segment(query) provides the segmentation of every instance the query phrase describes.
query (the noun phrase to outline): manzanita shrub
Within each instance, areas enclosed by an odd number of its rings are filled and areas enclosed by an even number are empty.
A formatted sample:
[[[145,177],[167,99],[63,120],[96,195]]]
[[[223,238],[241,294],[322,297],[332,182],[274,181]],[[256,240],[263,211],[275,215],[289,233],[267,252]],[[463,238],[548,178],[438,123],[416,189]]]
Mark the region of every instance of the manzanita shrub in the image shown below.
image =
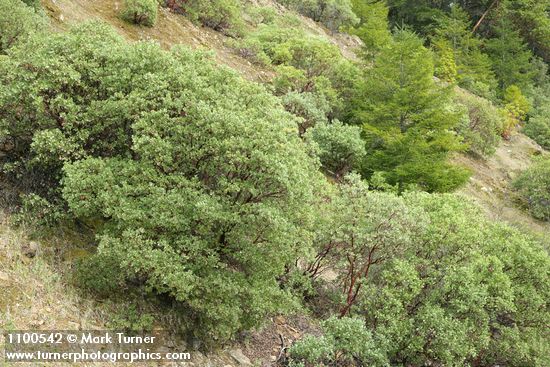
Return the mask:
[[[17,174],[24,189],[66,206],[73,216],[95,228],[98,242],[98,257],[109,258],[110,270],[120,272],[114,279],[141,285],[149,292],[167,297],[180,305],[195,332],[210,340],[221,341],[231,338],[236,332],[257,325],[269,312],[280,311],[291,301],[289,295],[280,289],[277,280],[287,265],[308,249],[316,185],[323,183],[318,161],[297,134],[297,120],[283,109],[279,101],[260,86],[243,80],[234,73],[218,67],[206,56],[179,47],[167,53],[154,43],[127,44],[107,26],[91,22],[63,34],[34,38],[25,45],[15,49],[8,61],[1,64],[0,117],[3,137],[13,139],[15,147],[3,160],[3,168]],[[102,291],[114,288],[100,281]]]
[[[39,1],[31,5],[29,0],[28,5],[24,2],[20,0],[0,0],[0,55],[5,54],[7,50],[18,42],[25,39],[32,33],[45,29],[47,24],[46,16],[38,12]]]
[[[449,194],[408,193],[399,198],[387,193],[367,192],[359,183],[348,180],[337,194],[326,227],[323,244],[315,262],[305,271],[314,275],[323,270],[337,268],[341,276],[330,287],[336,295],[323,292],[324,302],[336,301],[334,308],[342,311],[340,320],[329,319],[323,325],[323,336],[306,336],[289,350],[293,366],[423,366],[434,365],[447,366],[470,365],[546,366],[549,362],[548,331],[550,312],[547,301],[550,296],[550,258],[545,248],[535,239],[508,226],[489,222],[478,208],[461,196]],[[348,300],[351,291],[352,307],[339,308]],[[317,277],[318,285],[328,282]],[[345,335],[355,335],[355,339]]]
[[[130,22],[138,25],[153,26],[156,22],[158,10],[158,0],[125,0],[124,4],[124,8],[121,14],[122,18]]]
[[[545,157],[538,159],[515,180],[513,184],[528,208],[532,216],[538,219],[546,221],[550,221],[550,158]]]

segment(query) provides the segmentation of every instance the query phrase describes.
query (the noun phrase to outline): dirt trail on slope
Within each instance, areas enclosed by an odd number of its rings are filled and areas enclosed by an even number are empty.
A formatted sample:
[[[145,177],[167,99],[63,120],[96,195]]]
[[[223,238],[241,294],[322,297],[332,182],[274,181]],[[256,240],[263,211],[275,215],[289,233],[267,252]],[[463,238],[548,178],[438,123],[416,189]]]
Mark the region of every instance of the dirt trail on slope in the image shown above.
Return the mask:
[[[485,160],[480,159],[469,156],[461,156],[454,159],[456,163],[469,167],[474,172],[469,182],[459,193],[472,198],[481,205],[491,219],[506,222],[514,226],[539,233],[550,233],[550,223],[539,221],[530,216],[528,212],[520,204],[516,194],[511,186],[512,181],[524,170],[528,168],[534,156],[548,153],[532,140],[522,134],[516,134],[508,141],[503,141],[493,156]]]

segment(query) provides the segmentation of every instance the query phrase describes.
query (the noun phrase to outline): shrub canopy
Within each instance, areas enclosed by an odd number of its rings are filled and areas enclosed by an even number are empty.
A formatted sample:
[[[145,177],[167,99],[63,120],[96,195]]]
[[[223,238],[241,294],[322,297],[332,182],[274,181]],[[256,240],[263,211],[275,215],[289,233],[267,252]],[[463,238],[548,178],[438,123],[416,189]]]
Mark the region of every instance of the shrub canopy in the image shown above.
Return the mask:
[[[58,201],[62,178],[62,196],[73,214],[81,220],[93,224],[98,232],[99,255],[114,259],[125,279],[145,285],[150,292],[167,295],[185,307],[190,318],[200,325],[195,329],[215,339],[227,339],[237,331],[256,325],[267,313],[281,308],[290,298],[279,289],[276,279],[301,251],[307,251],[314,189],[322,182],[317,163],[297,134],[297,121],[283,109],[278,100],[259,86],[245,81],[202,55],[180,48],[167,52],[152,43],[127,44],[108,27],[93,23],[78,27],[65,34],[33,38],[29,43],[14,50],[11,58],[1,66],[0,118],[4,136],[14,140],[16,148],[5,158],[5,163],[25,181],[32,184],[28,190]]]
[[[7,50],[18,42],[25,39],[31,34],[45,28],[47,23],[46,19],[43,15],[38,13],[34,7],[27,5],[20,0],[0,0],[0,55],[5,54]]]
[[[541,220],[550,221],[550,158],[542,158],[538,160],[518,177],[514,182],[514,186],[518,191],[534,217]]]
[[[133,23],[140,25],[153,26],[156,21],[158,9],[158,0],[125,0],[124,7],[121,16],[126,20]]]

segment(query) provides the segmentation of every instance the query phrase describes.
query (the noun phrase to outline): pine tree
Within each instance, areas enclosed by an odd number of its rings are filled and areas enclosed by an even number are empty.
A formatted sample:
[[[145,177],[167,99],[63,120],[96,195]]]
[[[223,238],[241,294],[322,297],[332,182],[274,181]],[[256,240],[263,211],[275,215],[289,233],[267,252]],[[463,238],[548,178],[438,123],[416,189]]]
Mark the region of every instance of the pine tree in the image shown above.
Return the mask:
[[[376,172],[383,172],[390,184],[398,183],[403,188],[410,183],[428,191],[449,191],[460,185],[468,176],[464,169],[451,166],[446,162],[449,152],[462,149],[462,145],[451,130],[458,122],[458,116],[448,110],[450,89],[438,86],[433,78],[434,66],[432,53],[424,47],[421,39],[409,31],[401,30],[395,34],[395,38],[391,45],[383,49],[377,58],[373,67],[367,74],[363,94],[363,101],[358,101],[359,107],[355,117],[362,122],[369,152],[365,164],[365,175],[370,176]]]

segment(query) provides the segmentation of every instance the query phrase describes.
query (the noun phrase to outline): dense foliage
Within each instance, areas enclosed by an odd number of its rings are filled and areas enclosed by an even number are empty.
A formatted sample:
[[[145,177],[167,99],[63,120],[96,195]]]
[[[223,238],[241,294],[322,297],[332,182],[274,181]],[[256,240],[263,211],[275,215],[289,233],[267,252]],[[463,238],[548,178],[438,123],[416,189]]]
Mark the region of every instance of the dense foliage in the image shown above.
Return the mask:
[[[344,176],[353,170],[358,170],[366,154],[365,147],[360,135],[361,130],[355,126],[345,125],[336,119],[331,124],[323,123],[318,124],[307,132],[306,138],[317,144],[319,157],[322,165],[327,174],[332,175],[338,178]]]
[[[517,130],[517,127],[523,124],[527,118],[529,111],[531,107],[529,102],[516,85],[512,85],[504,91],[504,96],[503,100],[504,106],[503,110],[504,114],[503,138],[509,138],[513,132]]]
[[[105,24],[87,23],[63,33],[44,33],[45,17],[36,1],[0,0],[0,179],[23,198],[16,203],[21,214],[54,228],[61,224],[87,230],[98,250],[75,266],[74,282],[98,297],[132,299],[136,294],[179,315],[178,327],[208,343],[222,343],[262,324],[271,315],[310,307],[310,315],[322,318],[320,331],[284,348],[289,366],[549,366],[550,256],[537,239],[518,230],[489,220],[463,196],[441,193],[455,190],[468,179],[469,171],[451,163],[453,154],[468,151],[481,160],[491,155],[502,138],[511,138],[520,127],[543,146],[550,147],[550,78],[548,74],[550,24],[548,0],[450,1],[279,0],[281,4],[325,25],[332,33],[347,32],[357,38],[330,34],[281,6],[257,6],[241,0],[127,0],[121,16],[135,24],[154,25],[158,4],[226,35],[226,45],[271,77],[264,87],[217,65],[211,55],[178,47],[166,51],[153,42],[127,43]],[[540,158],[513,183],[520,197],[536,218],[550,220],[550,160]],[[125,328],[152,328],[152,316],[130,307],[126,316],[114,316],[110,323]],[[355,58],[348,46],[361,39]]]
[[[343,57],[338,47],[321,37],[308,35],[302,28],[289,28],[287,21],[283,19],[269,24],[261,24],[256,31],[234,46],[241,55],[263,65],[274,65],[277,75],[272,82],[276,94],[283,97],[284,103],[288,110],[303,119],[300,128],[301,135],[309,128],[318,123],[326,122],[335,118],[346,120],[351,113],[352,105],[352,99],[356,92],[360,70],[356,65]]]
[[[158,4],[157,0],[125,0],[124,7],[121,15],[124,19],[128,21],[136,24],[141,25],[151,26],[155,24],[157,16],[157,12]]]
[[[537,161],[525,171],[515,180],[514,185],[520,194],[525,203],[534,217],[543,220],[550,221],[550,159],[541,158]]]
[[[364,286],[371,276],[371,268],[393,257],[398,256],[406,247],[411,245],[412,233],[416,232],[422,221],[418,214],[410,211],[405,205],[403,199],[388,193],[369,192],[368,185],[357,176],[351,174],[339,188],[328,203],[327,218],[322,228],[318,228],[314,242],[317,253],[314,260],[306,266],[308,274],[313,280],[328,268],[337,270],[340,278],[341,289],[344,296],[340,303],[340,316],[346,316],[351,312],[353,306],[360,297]]]
[[[458,6],[453,6],[448,15],[437,18],[436,26],[430,39],[437,56],[438,62],[436,74],[444,80],[455,81],[461,86],[483,97],[494,98],[494,90],[497,86],[497,79],[492,67],[491,59],[482,49],[483,40],[471,31],[470,19],[465,11]]]
[[[535,96],[532,107],[530,117],[523,130],[524,133],[533,139],[544,148],[548,150],[550,149],[550,94],[544,90],[539,89],[537,96]],[[550,84],[549,83],[547,88],[550,88]]]
[[[368,152],[365,164],[365,175],[370,176],[376,172],[383,172],[389,183],[403,185],[414,184],[428,191],[449,191],[461,185],[468,178],[468,172],[447,162],[449,152],[462,149],[461,143],[452,131],[458,123],[458,115],[449,109],[450,91],[436,84],[433,78],[434,70],[431,54],[422,44],[422,40],[408,31],[399,31],[395,36],[395,40],[381,51],[375,61],[374,65],[367,73],[365,81],[364,91],[357,103],[356,121],[363,124]]]
[[[525,134],[534,140],[544,148],[548,150],[550,149],[550,119],[546,117],[542,116],[536,116],[531,118],[523,130]]]
[[[469,151],[475,154],[483,156],[488,156],[493,153],[500,142],[500,138],[503,131],[503,121],[505,120],[498,109],[488,101],[484,99],[457,89],[455,96],[456,102],[464,113],[457,127],[459,134],[463,137],[468,146]]]
[[[185,14],[190,17],[193,21],[197,21],[206,26],[225,33],[232,36],[237,36],[241,34],[243,25],[242,18],[242,13],[243,5],[240,0],[164,0],[165,5],[175,12]]]
[[[32,33],[45,28],[47,20],[32,7],[27,5],[20,0],[0,0],[0,55],[5,54],[7,50],[18,42],[24,40]]]
[[[2,64],[2,86],[0,115],[8,136],[16,141],[16,148],[5,158],[15,163],[13,170],[37,187],[35,191],[44,193],[54,199],[63,176],[63,196],[74,216],[97,226],[100,256],[114,259],[124,279],[146,285],[150,292],[168,295],[187,307],[189,318],[200,325],[195,330],[216,339],[227,339],[236,331],[256,325],[267,313],[278,310],[288,297],[277,286],[276,278],[306,246],[314,191],[319,182],[316,159],[311,158],[298,135],[294,118],[260,87],[243,81],[228,71],[216,68],[208,59],[180,48],[168,53],[151,43],[125,44],[115,33],[104,26],[89,24],[62,35],[32,38],[25,46],[15,49],[7,62]],[[21,112],[12,114],[15,104]]]
[[[337,31],[343,26],[347,26],[355,24],[357,21],[357,17],[353,11],[350,0],[309,0],[305,1],[297,0],[277,0],[282,4],[314,20],[323,24],[332,31]]]
[[[363,365],[373,366],[382,365],[384,362],[384,356],[379,353],[375,346],[370,332],[360,318],[340,318],[332,317],[322,323],[324,335],[320,337],[307,336],[295,343],[290,350],[291,361],[289,365],[294,366],[315,365],[313,366],[328,365],[349,365],[360,362]]]
[[[362,56],[369,61],[377,54],[377,52],[391,41],[391,35],[388,24],[388,14],[389,10],[385,2],[368,2],[361,0],[352,0],[353,10],[359,17],[359,22],[354,26],[349,28],[348,32],[357,36],[361,39],[363,43]]]
[[[334,300],[334,307],[339,310],[342,299],[346,305],[350,284],[347,280],[350,268],[362,275],[354,285],[360,292],[353,292],[354,306],[347,311],[354,319],[343,319],[341,328],[357,335],[353,342],[345,342],[351,349],[335,347],[340,339],[333,340],[334,330],[326,330],[322,337],[306,337],[290,351],[295,362],[305,362],[305,366],[337,365],[340,359],[357,366],[416,365],[474,365],[545,366],[549,361],[547,324],[550,316],[547,300],[549,296],[550,259],[545,249],[533,239],[507,227],[489,222],[478,209],[462,198],[450,195],[406,194],[404,199],[357,189],[357,183],[342,190],[343,198],[350,197],[350,203],[334,210],[335,215],[344,214],[335,231],[350,237],[333,236],[320,253],[325,261],[320,269],[331,262],[347,264],[342,274],[344,290],[328,288],[336,296],[323,295],[324,300]],[[367,350],[351,348],[355,344],[368,346]],[[358,323],[356,318],[361,318],[365,324]],[[362,202],[369,204],[359,208]]]

